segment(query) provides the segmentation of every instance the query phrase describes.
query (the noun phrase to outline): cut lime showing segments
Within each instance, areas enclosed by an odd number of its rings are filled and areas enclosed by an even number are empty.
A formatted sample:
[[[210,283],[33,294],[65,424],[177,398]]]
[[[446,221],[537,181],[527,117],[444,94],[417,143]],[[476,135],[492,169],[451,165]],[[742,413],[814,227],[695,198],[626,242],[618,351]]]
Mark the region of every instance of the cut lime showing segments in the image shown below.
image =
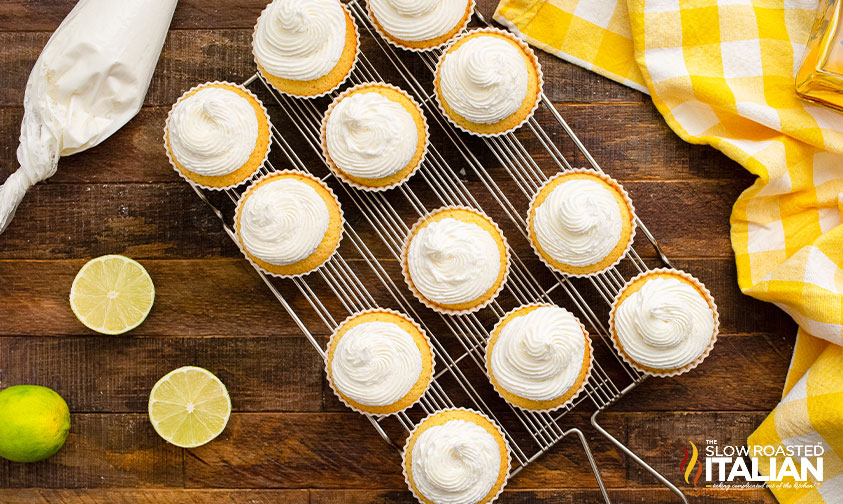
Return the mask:
[[[154,285],[148,273],[138,262],[120,255],[106,255],[94,259],[85,264],[77,274],[72,285],[70,295],[70,305],[77,318],[87,327],[100,333],[113,335],[125,333],[135,328],[145,320],[153,305],[155,294]]]
[[[185,448],[194,448],[210,442],[224,430],[231,413],[231,402],[225,385],[215,376],[204,368],[185,366],[170,372],[157,382],[150,393],[148,410],[151,423],[161,437],[174,445]]]

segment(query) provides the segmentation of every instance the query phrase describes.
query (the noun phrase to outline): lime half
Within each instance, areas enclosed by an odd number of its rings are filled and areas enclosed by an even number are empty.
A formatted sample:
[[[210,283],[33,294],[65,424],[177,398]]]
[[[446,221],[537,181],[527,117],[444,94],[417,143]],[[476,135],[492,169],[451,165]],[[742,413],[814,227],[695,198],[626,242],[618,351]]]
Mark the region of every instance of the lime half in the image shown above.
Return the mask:
[[[151,423],[159,435],[167,441],[179,447],[190,448],[201,446],[216,438],[225,428],[231,413],[231,404],[229,395],[225,386],[217,377],[203,368],[186,366],[170,372],[157,382],[150,393],[148,409]]]
[[[72,285],[70,295],[70,305],[77,318],[87,327],[100,333],[113,335],[125,333],[135,328],[145,320],[153,305],[155,294],[154,285],[148,273],[138,262],[120,255],[106,255],[94,259],[85,264],[77,274]]]

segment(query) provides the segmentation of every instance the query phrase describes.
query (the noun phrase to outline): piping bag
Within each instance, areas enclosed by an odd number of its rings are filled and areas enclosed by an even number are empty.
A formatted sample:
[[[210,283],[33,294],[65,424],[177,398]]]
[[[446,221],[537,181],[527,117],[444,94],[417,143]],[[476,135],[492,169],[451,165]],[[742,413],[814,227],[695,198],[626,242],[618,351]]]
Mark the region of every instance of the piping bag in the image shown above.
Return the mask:
[[[26,85],[22,126],[17,156],[20,167],[0,187],[0,234],[6,229],[26,191],[33,185],[55,174],[60,157],[83,151],[101,143],[137,114],[144,100],[178,0],[79,0],[51,37],[37,60]]]

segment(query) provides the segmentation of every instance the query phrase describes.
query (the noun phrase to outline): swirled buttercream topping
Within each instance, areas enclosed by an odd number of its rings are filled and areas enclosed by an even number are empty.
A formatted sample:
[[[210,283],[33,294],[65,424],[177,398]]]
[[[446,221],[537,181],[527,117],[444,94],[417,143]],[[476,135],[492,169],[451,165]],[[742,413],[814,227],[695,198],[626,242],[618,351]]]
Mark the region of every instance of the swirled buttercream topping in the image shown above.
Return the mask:
[[[492,350],[490,362],[492,374],[499,385],[511,393],[524,398],[537,401],[552,400],[565,394],[575,383],[581,371],[585,356],[585,339],[581,325],[571,313],[561,307],[550,306],[537,308],[524,315],[513,318],[501,329]]]
[[[408,252],[408,269],[414,286],[425,298],[440,304],[451,305],[469,302],[479,298],[491,289],[498,277],[502,264],[498,246],[494,238],[483,228],[475,224],[461,221],[449,217],[429,224],[418,231],[411,241]]]
[[[496,483],[501,467],[501,457],[498,444],[494,437],[482,427],[472,422],[461,420],[451,420],[443,424],[431,427],[423,431],[416,441],[412,451],[412,478],[419,493],[429,500],[438,504],[475,504],[481,501],[490,491]]]
[[[326,137],[327,149],[332,161],[344,172],[352,176],[367,179],[378,179],[387,177],[398,172],[409,164],[416,151],[418,143],[418,132],[413,117],[403,106],[374,91],[354,93],[344,98],[335,105],[327,120],[326,129]]]
[[[573,179],[561,183],[551,192],[536,210],[533,224],[538,243],[544,251],[554,259],[565,264],[578,267],[584,267],[598,263],[607,257],[617,245],[623,231],[623,224],[620,207],[612,192],[596,181],[581,179]]]
[[[520,50],[503,38],[492,34],[472,37],[454,50],[445,54],[440,71],[440,83],[441,93],[444,100],[457,114],[474,123],[493,124],[515,113],[521,106],[527,94],[528,88],[528,73],[524,58]]]
[[[626,298],[615,311],[615,331],[624,350],[633,360],[645,366],[660,369],[678,369],[690,364],[702,355],[712,340],[715,322],[712,310],[705,298],[692,286],[675,278],[655,278],[648,281],[637,291]]]
[[[343,334],[335,349],[331,365],[332,380],[335,386],[346,396],[358,403],[371,406],[384,406],[393,404],[408,394],[420,377],[422,369],[422,355],[412,336],[399,326],[393,323],[380,321],[359,323]]]
[[[247,198],[241,211],[240,222],[240,236],[244,246],[252,255],[269,263],[282,266],[298,262],[313,254],[323,239],[329,225],[330,217],[325,202],[313,187],[303,182],[290,178],[283,178],[260,184]]]
[[[179,101],[175,106],[169,121],[169,141],[173,156],[183,166],[192,172],[205,176],[222,176],[234,172],[246,163],[255,149],[258,136],[258,120],[252,104],[244,97],[231,90],[215,87],[206,87]]]
[[[346,39],[346,14],[338,0],[274,0],[265,10],[259,18],[253,40],[253,48],[257,63],[273,76],[300,81],[307,81],[317,79],[329,73],[337,64],[344,50]]]
[[[381,27],[388,33],[396,38],[407,41],[424,41],[443,36],[457,26],[465,15],[468,5],[468,0],[369,0],[369,6]]]

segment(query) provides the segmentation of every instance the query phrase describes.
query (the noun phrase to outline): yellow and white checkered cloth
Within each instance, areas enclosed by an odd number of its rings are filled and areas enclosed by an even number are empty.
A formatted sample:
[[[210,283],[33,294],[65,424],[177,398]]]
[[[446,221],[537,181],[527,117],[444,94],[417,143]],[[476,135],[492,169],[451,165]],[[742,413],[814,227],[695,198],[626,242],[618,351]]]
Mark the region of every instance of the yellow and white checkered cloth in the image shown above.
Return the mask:
[[[794,92],[794,78],[818,7],[816,0],[501,0],[494,18],[539,48],[649,94],[671,128],[687,142],[712,145],[759,177],[740,197],[733,207],[731,239],[737,261],[739,286],[745,294],[777,304],[800,324],[794,354],[781,403],[748,440],[749,445],[824,444],[824,482],[813,488],[772,488],[781,503],[843,503],[843,346],[843,225],[843,114],[800,100]]]

